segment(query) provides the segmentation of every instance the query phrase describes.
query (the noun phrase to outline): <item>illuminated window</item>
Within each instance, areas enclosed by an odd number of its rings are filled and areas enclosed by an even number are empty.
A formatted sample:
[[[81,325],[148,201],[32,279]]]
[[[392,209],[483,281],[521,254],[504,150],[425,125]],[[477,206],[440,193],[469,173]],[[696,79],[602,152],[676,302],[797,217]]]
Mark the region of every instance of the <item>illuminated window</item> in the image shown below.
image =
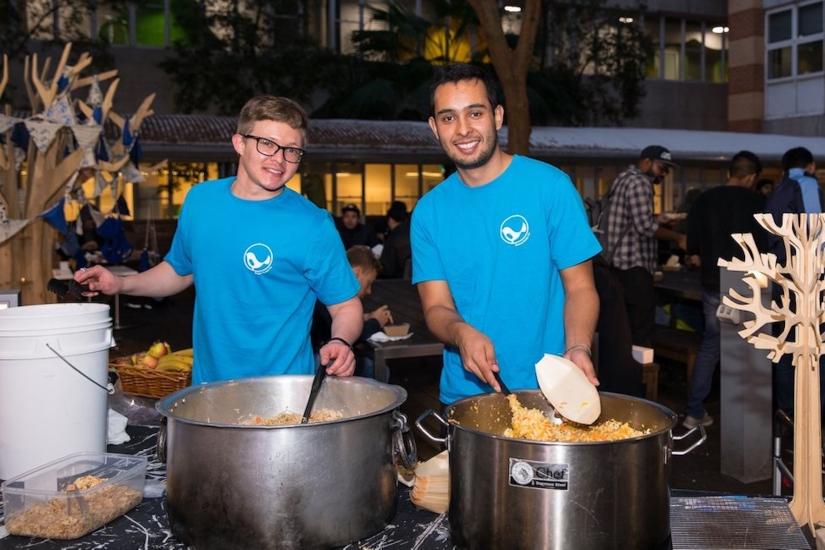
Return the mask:
[[[444,167],[439,164],[426,164],[422,166],[422,194],[424,194],[432,189],[444,180]]]
[[[407,206],[408,210],[412,210],[419,196],[419,166],[416,164],[397,164],[394,166],[395,172],[395,192],[394,196],[395,200],[404,202]]]
[[[705,21],[685,20],[680,18],[651,16],[645,18],[645,31],[652,42],[654,50],[646,70],[647,77],[652,78],[660,77],[670,80],[685,80],[715,82],[727,82],[727,36],[730,29],[723,23]]]
[[[387,164],[367,164],[365,167],[365,215],[384,215],[389,208],[392,199],[391,192],[391,165]]]
[[[335,215],[339,215],[342,206],[346,204],[353,203],[361,208],[363,196],[363,165],[359,163],[335,163],[336,204],[334,209]]]

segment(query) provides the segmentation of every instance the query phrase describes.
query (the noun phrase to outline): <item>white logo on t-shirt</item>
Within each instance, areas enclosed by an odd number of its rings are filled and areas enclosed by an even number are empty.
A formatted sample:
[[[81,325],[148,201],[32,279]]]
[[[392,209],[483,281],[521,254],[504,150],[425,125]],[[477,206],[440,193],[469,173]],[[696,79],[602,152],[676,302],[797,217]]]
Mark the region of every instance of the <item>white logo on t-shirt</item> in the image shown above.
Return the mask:
[[[251,245],[245,250],[243,258],[244,266],[257,275],[261,275],[267,272],[271,269],[273,262],[273,253],[269,246],[262,243],[256,243]]]
[[[500,235],[503,241],[509,245],[520,246],[528,240],[530,235],[529,229],[529,225],[525,217],[518,214],[507,217],[501,224],[500,229]]]

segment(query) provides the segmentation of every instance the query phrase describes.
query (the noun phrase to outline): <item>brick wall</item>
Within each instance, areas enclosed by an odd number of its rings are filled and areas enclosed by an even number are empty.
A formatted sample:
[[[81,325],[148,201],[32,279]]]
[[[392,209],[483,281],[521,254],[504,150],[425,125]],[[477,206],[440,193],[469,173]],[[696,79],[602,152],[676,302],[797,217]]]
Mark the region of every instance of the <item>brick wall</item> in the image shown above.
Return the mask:
[[[730,0],[728,4],[728,19],[730,28],[728,49],[729,53],[728,118],[728,129],[732,131],[761,133],[764,113],[764,31],[762,4],[761,0]]]

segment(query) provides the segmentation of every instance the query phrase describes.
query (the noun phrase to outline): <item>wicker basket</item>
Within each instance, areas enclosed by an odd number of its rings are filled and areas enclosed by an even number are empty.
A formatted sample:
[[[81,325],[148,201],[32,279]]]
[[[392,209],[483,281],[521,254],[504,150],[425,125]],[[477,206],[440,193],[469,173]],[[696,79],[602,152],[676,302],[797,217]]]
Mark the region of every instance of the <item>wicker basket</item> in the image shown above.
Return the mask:
[[[110,367],[116,371],[122,386],[122,391],[127,394],[158,399],[191,385],[191,372],[181,372],[163,371],[133,366],[128,356],[110,361]]]

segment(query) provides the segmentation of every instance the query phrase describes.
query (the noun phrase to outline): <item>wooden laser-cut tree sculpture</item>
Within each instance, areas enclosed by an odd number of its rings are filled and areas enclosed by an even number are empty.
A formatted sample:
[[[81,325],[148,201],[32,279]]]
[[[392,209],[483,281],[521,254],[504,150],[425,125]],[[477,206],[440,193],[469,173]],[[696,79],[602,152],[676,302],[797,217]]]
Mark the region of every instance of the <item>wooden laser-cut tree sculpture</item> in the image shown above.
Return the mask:
[[[71,44],[66,44],[53,71],[50,57],[39,63],[37,54],[25,57],[23,81],[31,113],[26,119],[14,117],[8,105],[0,117],[0,195],[0,288],[10,286],[22,288],[24,304],[37,304],[53,299],[45,290],[55,259],[55,232],[41,220],[41,215],[58,204],[61,198],[75,194],[82,205],[87,200],[81,189],[80,172],[101,182],[116,180],[127,168],[132,175],[140,173],[129,164],[131,152],[144,119],[152,114],[153,93],[147,97],[128,120],[113,111],[113,100],[118,86],[117,71],[113,70],[90,75],[83,75],[93,61],[89,53],[83,53],[70,65]],[[121,139],[110,143],[102,131],[108,119],[121,130]],[[0,69],[0,97],[9,82],[9,61],[4,55]],[[76,96],[76,92],[89,87],[89,98],[86,103]],[[14,135],[14,129],[27,136],[23,144]],[[112,79],[104,94],[99,84]]]
[[[813,533],[819,524],[825,523],[825,503],[823,503],[819,360],[825,348],[821,328],[825,322],[825,281],[822,276],[825,271],[825,214],[783,215],[782,225],[777,225],[771,214],[758,214],[754,217],[765,230],[783,239],[786,256],[785,265],[779,264],[775,255],[760,253],[751,234],[736,234],[732,235],[744,252],[744,259],[719,260],[719,267],[748,274],[743,279],[751,291],[750,296],[744,296],[734,290],[722,299],[725,305],[753,315],[753,319],[746,321],[739,335],[758,349],[768,350],[767,357],[776,363],[785,355],[790,355],[795,368],[794,473],[794,490],[790,508],[799,525],[807,524]],[[768,279],[782,292],[778,301],[771,300],[768,308],[763,304],[760,291]],[[775,337],[771,330],[776,323],[782,323],[781,330]]]

